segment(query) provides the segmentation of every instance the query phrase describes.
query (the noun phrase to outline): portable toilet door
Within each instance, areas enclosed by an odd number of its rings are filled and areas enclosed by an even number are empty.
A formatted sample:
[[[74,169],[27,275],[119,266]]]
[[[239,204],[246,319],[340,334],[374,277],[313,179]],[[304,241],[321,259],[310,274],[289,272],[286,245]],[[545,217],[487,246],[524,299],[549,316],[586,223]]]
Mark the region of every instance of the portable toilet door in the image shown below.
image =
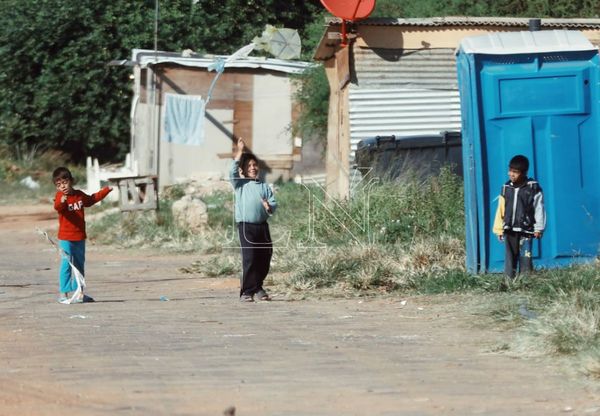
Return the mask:
[[[600,143],[598,51],[579,31],[537,31],[500,33],[464,38],[457,52],[457,68],[461,101],[467,250],[467,267],[470,272],[502,272],[504,262],[504,247],[491,232],[501,186],[508,180],[508,163],[513,156],[520,154],[527,156],[530,162],[528,176],[537,179],[543,189],[547,220],[546,230],[542,239],[534,242],[533,255],[535,267],[553,267],[591,260],[597,256],[600,243]]]

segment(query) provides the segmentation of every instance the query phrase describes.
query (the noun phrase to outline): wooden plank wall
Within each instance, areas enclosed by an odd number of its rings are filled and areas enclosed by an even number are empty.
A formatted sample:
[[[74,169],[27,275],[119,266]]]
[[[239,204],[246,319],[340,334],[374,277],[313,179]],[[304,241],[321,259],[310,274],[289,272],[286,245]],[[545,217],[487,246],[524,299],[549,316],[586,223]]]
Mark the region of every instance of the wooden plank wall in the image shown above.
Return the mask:
[[[232,109],[234,112],[233,129],[230,133],[235,137],[242,137],[248,146],[252,149],[253,91],[253,72],[243,70],[228,70],[220,76],[213,91],[211,99],[206,109],[208,117],[211,109]],[[158,104],[163,106],[165,93],[171,93],[193,95],[199,95],[205,98],[216,73],[199,68],[190,68],[173,65],[162,65],[157,68],[158,82],[158,88],[161,92]],[[145,85],[142,83],[142,94],[145,94]],[[218,155],[229,159],[232,155]],[[232,140],[232,152],[235,144]]]

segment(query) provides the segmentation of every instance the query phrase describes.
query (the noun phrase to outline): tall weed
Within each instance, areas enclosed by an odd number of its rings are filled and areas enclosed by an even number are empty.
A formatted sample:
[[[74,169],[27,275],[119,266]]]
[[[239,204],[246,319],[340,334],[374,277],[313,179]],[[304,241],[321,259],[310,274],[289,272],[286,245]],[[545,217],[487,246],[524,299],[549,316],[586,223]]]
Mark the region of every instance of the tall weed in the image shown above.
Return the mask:
[[[422,179],[408,174],[392,182],[371,183],[355,191],[352,198],[348,200],[340,200],[329,198],[321,187],[313,186],[301,186],[294,184],[284,184],[279,186],[276,196],[279,208],[272,221],[273,228],[278,228],[289,235],[292,242],[298,246],[324,245],[333,246],[352,244],[392,244],[411,241],[437,235],[445,235],[459,239],[464,239],[464,218],[462,181],[448,169],[442,169],[440,175]]]
[[[313,249],[298,253],[295,258],[295,267],[291,270],[287,283],[292,289],[316,289],[326,287],[334,287],[352,290],[378,290],[387,292],[396,290],[421,288],[425,279],[436,279],[445,274],[454,273],[462,279],[474,279],[463,272],[461,259],[462,245],[452,238],[447,237],[437,240],[424,240],[412,245],[372,245],[368,246],[350,245],[346,247],[328,247],[318,250]]]

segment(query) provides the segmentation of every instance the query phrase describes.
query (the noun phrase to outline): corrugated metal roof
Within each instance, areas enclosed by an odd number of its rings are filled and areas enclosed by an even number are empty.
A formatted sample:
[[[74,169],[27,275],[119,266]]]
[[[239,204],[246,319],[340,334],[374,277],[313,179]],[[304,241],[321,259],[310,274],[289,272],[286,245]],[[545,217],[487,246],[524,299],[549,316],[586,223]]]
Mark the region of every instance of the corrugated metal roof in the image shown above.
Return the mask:
[[[545,31],[525,31],[513,32],[491,33],[483,35],[466,37],[460,43],[459,50],[465,53],[478,53],[502,55],[512,54],[580,51],[597,50],[582,33],[578,31],[559,30]]]
[[[180,53],[159,51],[156,54],[154,50],[133,49],[132,60],[141,67],[143,68],[149,65],[154,65],[162,63],[171,63],[190,67],[205,68],[214,63],[217,58],[227,59],[229,55],[199,55],[193,54],[188,57],[184,56]],[[314,63],[301,61],[284,60],[260,57],[249,57],[226,63],[226,68],[259,68],[286,73],[297,74],[304,72],[306,69],[315,65]]]
[[[528,28],[530,18],[498,17],[448,16],[448,17],[414,18],[370,18],[353,23],[358,27],[363,26],[400,26],[429,28],[442,28],[471,27],[480,26],[491,31],[502,30],[514,30],[514,28]],[[331,58],[339,46],[340,39],[329,39],[331,33],[338,33],[341,20],[337,18],[328,18],[325,23],[327,27],[325,32],[315,50],[313,60],[326,60]],[[549,19],[543,18],[541,22],[540,29],[559,29],[600,30],[600,19]]]
[[[370,18],[357,22],[358,25],[389,26],[428,26],[432,27],[439,26],[477,26],[481,25],[492,26],[528,26],[530,18],[504,17],[482,17],[460,16],[448,16],[446,17],[416,18]],[[600,28],[600,19],[559,19],[543,18],[541,21],[541,28]],[[341,20],[337,18],[332,18],[328,20],[328,24],[341,24]]]
[[[361,88],[397,88],[401,86],[410,88],[431,89],[457,89],[456,69],[455,65],[454,50],[450,49],[421,49],[417,50],[399,49],[375,49],[358,47],[354,49],[355,70],[358,84]]]

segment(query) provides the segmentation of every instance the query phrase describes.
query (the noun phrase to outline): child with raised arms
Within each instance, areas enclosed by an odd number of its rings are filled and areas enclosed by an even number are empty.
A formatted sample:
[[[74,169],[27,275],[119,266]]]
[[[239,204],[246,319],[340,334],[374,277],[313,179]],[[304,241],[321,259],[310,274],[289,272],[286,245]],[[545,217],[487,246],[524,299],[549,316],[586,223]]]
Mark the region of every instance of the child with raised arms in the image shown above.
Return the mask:
[[[263,283],[269,271],[272,254],[272,242],[267,221],[275,211],[277,206],[272,190],[268,185],[259,179],[260,168],[256,156],[247,152],[243,140],[239,138],[237,144],[237,148],[231,168],[230,179],[234,188],[235,198],[235,220],[238,227],[242,256],[242,272],[240,292],[240,301],[245,302],[251,302],[255,300],[267,301],[271,299],[263,287]]]

